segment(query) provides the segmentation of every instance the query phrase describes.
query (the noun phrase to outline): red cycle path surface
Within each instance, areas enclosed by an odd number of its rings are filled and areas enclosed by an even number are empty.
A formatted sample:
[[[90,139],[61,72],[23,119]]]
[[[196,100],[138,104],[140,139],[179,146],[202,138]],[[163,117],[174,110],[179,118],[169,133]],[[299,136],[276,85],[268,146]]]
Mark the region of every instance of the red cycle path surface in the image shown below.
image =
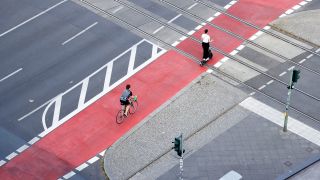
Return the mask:
[[[126,132],[184,87],[207,69],[201,68],[189,59],[173,51],[169,51],[148,66],[131,77],[119,86],[73,117],[68,121],[53,131],[22,153],[0,168],[0,179],[56,179],[64,175],[105,149],[109,147]],[[300,2],[300,0],[282,0],[280,4],[277,0],[240,0],[228,10],[228,12],[261,27],[275,19],[286,10]],[[133,85],[132,91],[139,95],[139,108],[137,112],[121,125],[115,124],[115,116],[119,108],[119,96],[128,82]],[[230,52],[242,43],[242,42],[211,27],[206,27],[214,38],[214,46],[215,46],[227,52]],[[212,21],[214,23],[241,35],[246,38],[251,36],[257,31],[222,15]],[[178,45],[178,47],[200,59],[202,52],[201,46],[190,39],[187,39]],[[213,61],[209,64],[215,64],[223,55],[216,54]],[[203,30],[203,29],[193,35],[199,38]]]

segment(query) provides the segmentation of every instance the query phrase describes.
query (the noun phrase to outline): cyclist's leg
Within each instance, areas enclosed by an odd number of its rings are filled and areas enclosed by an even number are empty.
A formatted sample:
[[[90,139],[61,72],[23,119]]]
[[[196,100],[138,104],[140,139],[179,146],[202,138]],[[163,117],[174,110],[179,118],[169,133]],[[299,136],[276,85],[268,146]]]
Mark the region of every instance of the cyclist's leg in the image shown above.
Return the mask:
[[[127,117],[130,107],[130,103],[129,101],[126,103],[125,114]]]

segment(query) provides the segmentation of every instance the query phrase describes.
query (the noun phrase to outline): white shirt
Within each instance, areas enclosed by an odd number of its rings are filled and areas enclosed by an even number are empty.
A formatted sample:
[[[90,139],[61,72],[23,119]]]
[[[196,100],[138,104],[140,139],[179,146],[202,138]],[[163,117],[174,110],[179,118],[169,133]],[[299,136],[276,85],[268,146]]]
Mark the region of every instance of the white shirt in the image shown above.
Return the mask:
[[[202,42],[207,43],[209,43],[210,39],[210,36],[207,34],[203,34],[201,35],[202,41]]]

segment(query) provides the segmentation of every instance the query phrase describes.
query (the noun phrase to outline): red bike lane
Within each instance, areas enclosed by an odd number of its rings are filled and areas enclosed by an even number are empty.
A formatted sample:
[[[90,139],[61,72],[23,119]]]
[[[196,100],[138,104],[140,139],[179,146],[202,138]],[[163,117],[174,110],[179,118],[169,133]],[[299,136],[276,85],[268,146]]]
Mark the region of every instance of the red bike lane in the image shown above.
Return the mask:
[[[0,168],[0,179],[56,179],[64,175],[105,149],[109,147],[129,130],[179,91],[202,73],[206,71],[206,68],[200,66],[181,54],[171,50],[166,53],[95,102],[50,133],[44,137],[32,146]],[[243,19],[259,26],[263,27],[283,13],[283,12],[300,2],[300,0],[284,0],[280,2],[273,0],[240,0],[228,10],[228,12]],[[120,107],[119,102],[119,97],[124,88],[127,83],[131,83],[133,92],[138,95],[139,107],[138,111],[121,124],[116,124],[115,117]],[[199,38],[205,28],[209,29],[209,34],[213,37],[215,46],[226,52],[230,52],[239,46],[242,42],[227,34],[217,30],[211,27],[205,26],[192,36]],[[219,16],[211,22],[249,39],[257,31],[224,15]],[[184,40],[177,47],[201,59],[202,52],[201,45],[189,39]],[[224,56],[216,53],[214,59],[208,63],[213,65]]]

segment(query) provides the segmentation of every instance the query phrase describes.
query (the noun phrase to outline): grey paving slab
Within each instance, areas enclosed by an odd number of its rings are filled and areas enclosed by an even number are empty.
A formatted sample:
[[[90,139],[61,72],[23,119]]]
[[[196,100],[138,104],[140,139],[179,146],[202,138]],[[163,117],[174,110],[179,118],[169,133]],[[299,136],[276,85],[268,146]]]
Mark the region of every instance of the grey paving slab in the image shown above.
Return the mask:
[[[320,153],[320,147],[306,140],[295,134],[291,133],[286,134],[282,133],[282,128],[265,119],[255,114],[252,114],[237,124],[185,159],[184,164],[184,179],[194,179],[203,176],[209,179],[218,179],[230,171],[233,170],[237,172],[243,176],[243,179],[273,179],[282,173],[287,171],[295,165],[302,162],[310,156]],[[176,179],[179,169],[177,165],[174,168],[158,178],[159,179]],[[314,149],[309,153],[308,148]]]
[[[73,180],[106,180],[106,177],[104,173],[101,165],[102,161],[101,159],[100,159],[95,162],[91,164],[89,162],[87,167],[80,171],[75,170],[76,174],[70,178],[68,179]]]
[[[314,164],[310,167],[309,167],[296,175],[290,178],[290,180],[302,180],[306,179],[311,180],[316,180],[320,179],[320,172],[319,174],[320,166],[320,162],[318,162]]]
[[[222,7],[223,7],[230,3],[232,1],[230,0],[208,0],[211,2]]]

